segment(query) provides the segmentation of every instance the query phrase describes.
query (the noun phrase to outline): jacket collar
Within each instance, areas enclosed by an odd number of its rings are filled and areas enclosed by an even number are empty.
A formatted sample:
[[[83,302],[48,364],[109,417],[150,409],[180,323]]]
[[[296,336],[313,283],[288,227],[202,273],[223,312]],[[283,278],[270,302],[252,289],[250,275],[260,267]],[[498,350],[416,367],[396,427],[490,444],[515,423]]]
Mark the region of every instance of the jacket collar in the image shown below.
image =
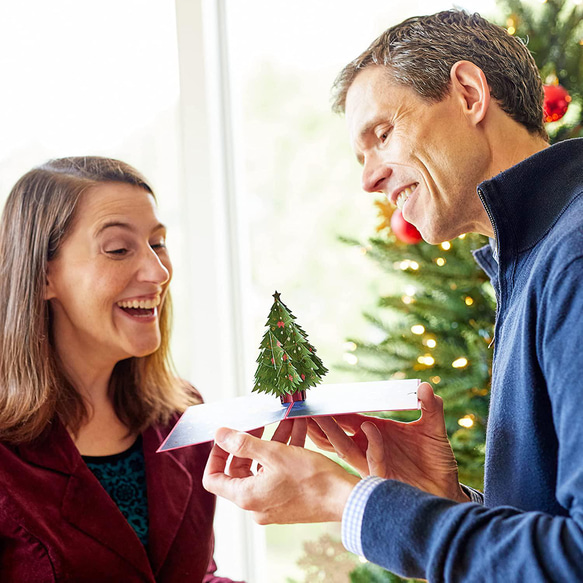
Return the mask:
[[[496,247],[500,261],[508,260],[518,254],[531,248],[539,242],[550,229],[568,205],[581,191],[581,164],[583,160],[583,139],[572,139],[558,143],[539,152],[492,178],[478,185],[478,192],[484,205],[492,220],[496,237]],[[492,260],[492,252],[485,246],[474,254],[482,267],[490,274],[497,269]]]
[[[193,479],[191,474],[180,460],[178,454],[172,452],[156,453],[172,427],[149,427],[143,434],[143,444],[145,460],[149,518],[149,534],[148,553],[152,570],[157,575],[165,560],[178,531],[186,515],[193,490]],[[191,457],[198,460],[197,466],[202,470],[206,461],[206,455],[202,455],[202,449],[190,449]],[[169,425],[173,426],[178,416]]]
[[[192,479],[189,472],[173,453],[155,454],[164,438],[168,428],[150,427],[143,432],[143,445],[146,470],[150,535],[147,553],[132,528],[84,462],[78,450],[66,429],[60,421],[55,419],[42,437],[29,444],[18,446],[19,455],[31,464],[61,473],[69,476],[61,506],[63,517],[76,527],[122,556],[138,569],[151,577],[159,571],[169,551],[186,513],[193,490]],[[99,512],[94,511],[97,505]]]
[[[65,474],[73,474],[79,463],[82,462],[82,458],[63,424],[56,417],[40,437],[29,443],[17,447],[20,456],[31,464],[49,469]]]

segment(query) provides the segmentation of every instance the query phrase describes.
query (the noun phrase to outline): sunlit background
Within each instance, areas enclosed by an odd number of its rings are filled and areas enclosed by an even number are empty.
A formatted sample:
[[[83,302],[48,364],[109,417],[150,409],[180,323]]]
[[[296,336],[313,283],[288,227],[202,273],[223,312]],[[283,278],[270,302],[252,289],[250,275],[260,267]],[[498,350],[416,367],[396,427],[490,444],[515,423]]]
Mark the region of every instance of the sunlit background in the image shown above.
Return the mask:
[[[175,304],[174,357],[179,373],[197,386],[208,401],[249,393],[263,327],[276,289],[297,317],[330,371],[326,381],[356,380],[339,365],[356,364],[346,352],[346,337],[372,334],[361,315],[392,282],[377,273],[360,252],[339,242],[339,235],[365,240],[374,230],[376,212],[371,197],[361,192],[359,170],[349,147],[343,119],[330,113],[330,87],[337,72],[386,28],[407,17],[453,7],[449,2],[434,0],[387,1],[283,0],[23,0],[0,3],[0,104],[0,200],[5,198],[20,174],[52,157],[96,154],[124,159],[142,171],[155,185],[164,222],[169,225],[169,247],[175,266],[173,289]],[[223,500],[216,519],[217,559],[221,574],[255,583],[281,583],[304,578],[297,562],[305,543],[327,532],[338,538],[339,525],[256,526],[244,513]],[[494,1],[465,1],[455,5],[490,16],[496,13]]]

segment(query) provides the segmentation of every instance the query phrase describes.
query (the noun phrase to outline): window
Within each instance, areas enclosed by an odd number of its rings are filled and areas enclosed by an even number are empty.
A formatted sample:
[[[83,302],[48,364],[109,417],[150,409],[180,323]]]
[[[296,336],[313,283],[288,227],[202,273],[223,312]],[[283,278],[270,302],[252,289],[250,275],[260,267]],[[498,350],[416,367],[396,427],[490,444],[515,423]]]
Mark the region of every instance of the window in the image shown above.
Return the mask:
[[[341,68],[364,50],[383,30],[407,17],[450,8],[452,4],[438,0],[418,0],[404,4],[382,0],[365,0],[357,3],[328,0],[297,0],[288,3],[281,0],[225,0],[226,32],[236,178],[236,192],[241,241],[247,255],[246,293],[248,329],[245,358],[247,386],[251,387],[257,353],[274,290],[278,290],[330,370],[324,382],[350,382],[358,379],[345,370],[351,362],[345,348],[347,336],[365,337],[369,332],[361,312],[374,305],[382,289],[391,285],[363,255],[362,249],[341,243],[339,236],[366,241],[373,233],[378,220],[372,196],[361,191],[360,169],[350,148],[344,119],[330,112],[330,87]],[[301,581],[305,575],[296,564],[303,551],[303,542],[312,541],[327,532],[339,538],[339,525],[265,526],[267,561],[262,581],[284,583],[288,577]],[[465,3],[471,11],[479,8]]]

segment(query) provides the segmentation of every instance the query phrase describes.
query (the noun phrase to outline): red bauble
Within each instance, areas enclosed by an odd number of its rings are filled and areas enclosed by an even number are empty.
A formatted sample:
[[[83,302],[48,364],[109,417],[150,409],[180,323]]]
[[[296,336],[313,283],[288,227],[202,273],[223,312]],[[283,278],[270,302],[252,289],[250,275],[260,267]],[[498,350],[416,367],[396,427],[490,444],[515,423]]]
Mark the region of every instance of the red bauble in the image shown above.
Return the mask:
[[[543,85],[544,93],[544,103],[543,105],[544,121],[548,123],[560,120],[566,112],[571,101],[571,97],[565,89],[565,88],[557,84]]]
[[[393,232],[400,241],[410,244],[417,244],[422,241],[421,235],[414,225],[408,222],[403,218],[401,210],[396,209],[391,216],[390,225]]]

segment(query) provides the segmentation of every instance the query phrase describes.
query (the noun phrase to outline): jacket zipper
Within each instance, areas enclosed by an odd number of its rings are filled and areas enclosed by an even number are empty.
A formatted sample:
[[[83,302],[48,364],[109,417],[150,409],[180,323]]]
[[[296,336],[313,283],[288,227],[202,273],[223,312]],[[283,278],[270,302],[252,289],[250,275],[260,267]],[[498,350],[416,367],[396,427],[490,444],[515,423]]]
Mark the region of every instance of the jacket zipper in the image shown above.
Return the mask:
[[[477,192],[479,197],[485,209],[493,228],[495,241],[496,258],[497,264],[500,260],[499,251],[499,244],[497,228],[495,223],[491,212],[485,200],[482,190],[478,187]],[[491,341],[488,346],[488,348],[492,348],[495,342],[496,332],[497,323],[498,323],[500,299],[498,289],[494,286],[493,286],[496,298],[495,326],[494,327],[493,337]],[[500,286],[500,280],[499,283]]]

